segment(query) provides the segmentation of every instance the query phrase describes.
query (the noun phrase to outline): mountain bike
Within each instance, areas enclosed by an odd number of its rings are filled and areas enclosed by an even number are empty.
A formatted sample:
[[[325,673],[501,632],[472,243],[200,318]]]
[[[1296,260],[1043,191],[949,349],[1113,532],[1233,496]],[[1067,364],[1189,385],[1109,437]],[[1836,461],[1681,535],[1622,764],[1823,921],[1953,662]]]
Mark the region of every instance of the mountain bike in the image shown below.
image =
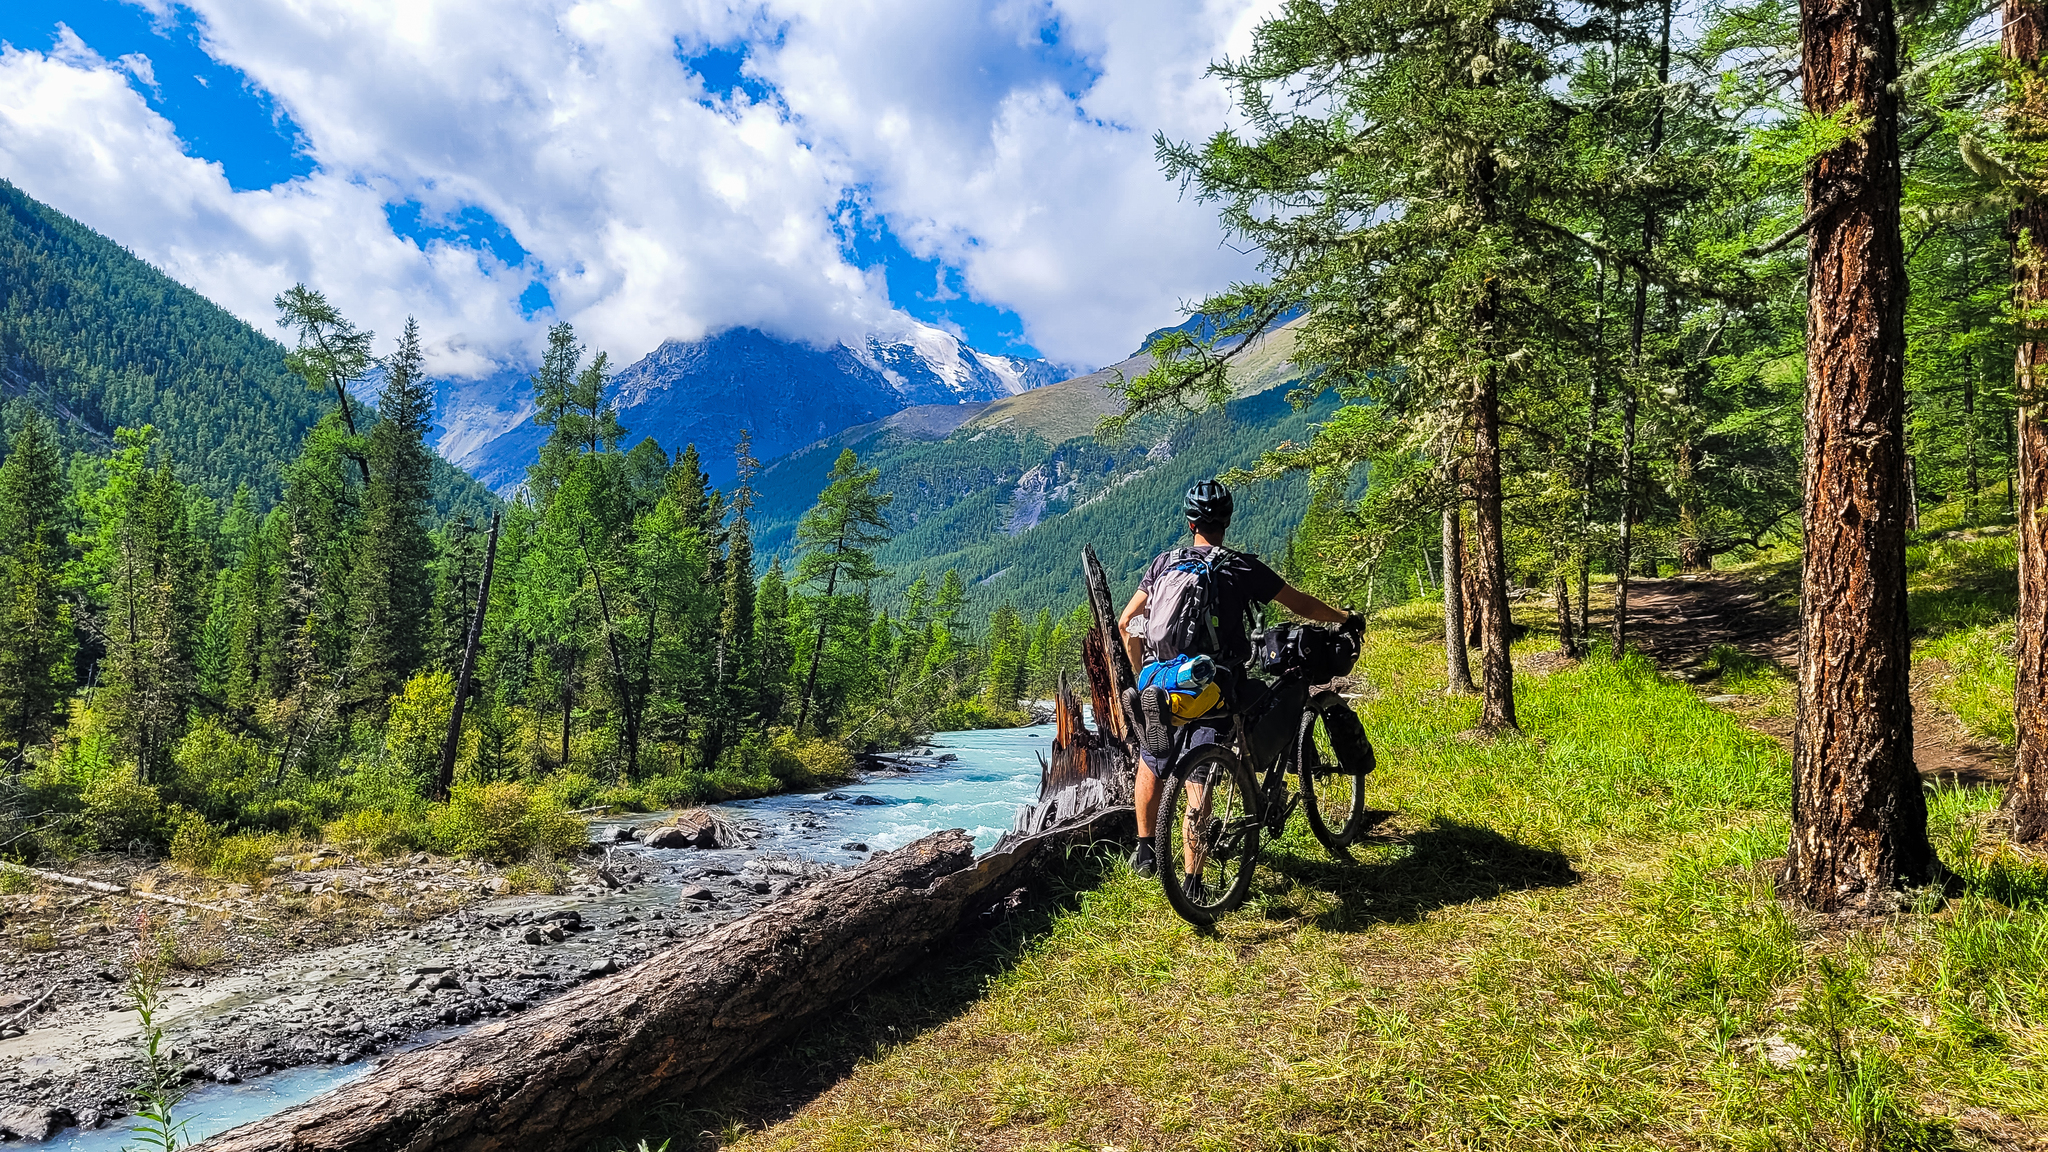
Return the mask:
[[[1224,740],[1187,747],[1194,724],[1176,729],[1164,772],[1155,827],[1158,874],[1169,904],[1187,921],[1205,927],[1242,904],[1249,890],[1263,832],[1278,838],[1298,805],[1314,837],[1338,861],[1352,861],[1351,848],[1374,824],[1365,807],[1365,777],[1375,769],[1373,750],[1355,714],[1338,692],[1314,687],[1348,671],[1358,656],[1358,637],[1337,628],[1291,623],[1261,630],[1254,638],[1258,664],[1271,680],[1240,677],[1227,694],[1227,711],[1205,719],[1225,722]],[[1289,775],[1298,780],[1298,790],[1289,791]]]

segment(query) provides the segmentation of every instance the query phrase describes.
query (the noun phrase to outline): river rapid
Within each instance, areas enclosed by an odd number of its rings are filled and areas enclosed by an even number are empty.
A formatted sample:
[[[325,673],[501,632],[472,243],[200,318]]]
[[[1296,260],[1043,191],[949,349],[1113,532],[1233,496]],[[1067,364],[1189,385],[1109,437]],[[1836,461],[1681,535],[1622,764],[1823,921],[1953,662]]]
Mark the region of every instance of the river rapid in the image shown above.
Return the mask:
[[[984,852],[1010,829],[1017,810],[1037,797],[1041,754],[1049,755],[1053,727],[1039,727],[937,734],[926,749],[878,758],[861,778],[826,792],[792,793],[712,806],[742,833],[741,844],[725,849],[654,849],[617,838],[620,827],[658,825],[667,814],[649,814],[593,826],[593,838],[609,852],[609,870],[634,878],[626,887],[496,899],[419,927],[315,952],[169,993],[164,1013],[169,1041],[199,1068],[238,1071],[239,1083],[201,1083],[178,1108],[187,1143],[281,1110],[365,1074],[380,1058],[454,1034],[483,1016],[515,1012],[771,902],[825,870],[847,867],[941,829],[964,828]],[[80,1078],[81,1102],[96,1093],[115,1111],[105,1076],[131,1061],[137,1036],[132,1012],[117,1012],[97,1024],[43,1029],[0,1043],[0,1056],[22,1086]],[[110,1152],[137,1143],[131,1117],[97,1128],[67,1128],[44,1146],[78,1152]]]

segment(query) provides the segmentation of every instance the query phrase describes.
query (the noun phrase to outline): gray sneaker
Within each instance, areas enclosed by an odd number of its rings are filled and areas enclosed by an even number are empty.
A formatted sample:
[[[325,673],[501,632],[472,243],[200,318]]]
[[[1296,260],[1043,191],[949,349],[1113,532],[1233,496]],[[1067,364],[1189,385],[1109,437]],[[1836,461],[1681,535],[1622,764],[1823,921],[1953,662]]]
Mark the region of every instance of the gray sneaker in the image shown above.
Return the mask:
[[[1205,883],[1199,873],[1184,875],[1182,886],[1183,893],[1189,902],[1200,905],[1208,903],[1208,895]]]
[[[1157,872],[1154,848],[1150,844],[1140,843],[1129,858],[1129,866],[1139,877],[1152,878]]]

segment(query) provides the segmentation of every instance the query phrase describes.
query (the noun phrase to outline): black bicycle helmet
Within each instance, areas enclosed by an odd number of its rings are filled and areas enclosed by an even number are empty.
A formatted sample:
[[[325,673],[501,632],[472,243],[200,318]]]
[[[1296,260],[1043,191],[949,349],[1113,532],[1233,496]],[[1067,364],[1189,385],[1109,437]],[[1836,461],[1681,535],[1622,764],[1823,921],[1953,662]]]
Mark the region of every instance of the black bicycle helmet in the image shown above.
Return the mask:
[[[1197,483],[1188,490],[1184,505],[1184,513],[1189,522],[1199,525],[1224,527],[1229,524],[1234,510],[1233,497],[1228,488],[1216,480],[1205,480]]]

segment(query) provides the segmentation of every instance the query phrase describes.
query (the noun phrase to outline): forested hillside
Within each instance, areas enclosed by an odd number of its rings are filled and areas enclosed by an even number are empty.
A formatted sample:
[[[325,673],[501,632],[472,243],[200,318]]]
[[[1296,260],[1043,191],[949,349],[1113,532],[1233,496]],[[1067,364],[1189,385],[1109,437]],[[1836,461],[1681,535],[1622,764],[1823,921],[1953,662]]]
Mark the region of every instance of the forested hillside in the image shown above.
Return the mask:
[[[114,430],[152,425],[179,478],[224,506],[246,484],[261,508],[278,498],[283,471],[327,404],[286,366],[286,348],[86,227],[25,195],[12,184],[0,179],[0,444],[10,439],[31,410],[51,419],[57,443],[65,453],[107,454],[114,449]],[[469,478],[437,459],[433,484],[439,510],[475,514],[488,507],[489,499]]]
[[[1252,465],[1276,442],[1302,440],[1337,407],[1333,396],[1297,410],[1287,396],[1301,374],[1288,360],[1293,333],[1283,330],[1251,353],[1224,407],[1148,417],[1115,436],[1097,436],[1097,423],[1122,408],[1115,382],[1150,365],[1145,357],[985,406],[922,407],[845,432],[769,464],[757,481],[758,550],[767,556],[789,548],[797,519],[840,451],[850,449],[878,473],[897,535],[875,555],[893,573],[885,594],[956,568],[988,603],[1008,602],[1030,613],[1042,607],[1063,611],[1083,596],[1076,558],[1083,543],[1095,545],[1115,589],[1130,589],[1149,559],[1187,537],[1180,502],[1193,482]],[[1307,477],[1283,473],[1243,488],[1228,542],[1283,567],[1293,532],[1309,506]]]

